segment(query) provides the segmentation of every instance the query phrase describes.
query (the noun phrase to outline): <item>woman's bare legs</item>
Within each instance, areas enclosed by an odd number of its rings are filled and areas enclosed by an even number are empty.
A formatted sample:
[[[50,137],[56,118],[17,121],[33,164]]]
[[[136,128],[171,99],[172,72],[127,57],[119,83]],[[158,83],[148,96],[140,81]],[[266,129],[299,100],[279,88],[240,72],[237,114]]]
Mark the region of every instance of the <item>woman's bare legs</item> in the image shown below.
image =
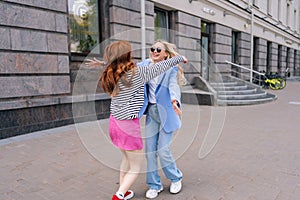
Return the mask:
[[[123,155],[120,167],[120,174],[119,181],[120,185],[123,183],[124,177],[128,171],[129,169],[129,162],[127,156],[124,152],[124,151],[121,150]]]
[[[140,171],[143,158],[143,150],[126,151],[122,150],[121,150],[123,154],[123,158],[121,163],[120,172],[120,185],[118,191],[123,193],[124,194],[126,193],[136,180],[138,176]]]

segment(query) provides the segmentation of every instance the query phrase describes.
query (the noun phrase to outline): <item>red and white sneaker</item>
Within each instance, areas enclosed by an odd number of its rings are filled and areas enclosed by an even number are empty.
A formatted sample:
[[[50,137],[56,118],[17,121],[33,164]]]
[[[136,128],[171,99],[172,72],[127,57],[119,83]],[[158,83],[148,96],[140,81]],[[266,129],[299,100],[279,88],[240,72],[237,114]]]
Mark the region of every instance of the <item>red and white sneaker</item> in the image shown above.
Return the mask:
[[[119,197],[115,194],[114,196],[113,194],[112,200],[126,200],[123,198],[117,198]]]
[[[128,200],[132,198],[134,196],[134,192],[132,190],[128,190],[125,194],[124,196],[124,200]]]

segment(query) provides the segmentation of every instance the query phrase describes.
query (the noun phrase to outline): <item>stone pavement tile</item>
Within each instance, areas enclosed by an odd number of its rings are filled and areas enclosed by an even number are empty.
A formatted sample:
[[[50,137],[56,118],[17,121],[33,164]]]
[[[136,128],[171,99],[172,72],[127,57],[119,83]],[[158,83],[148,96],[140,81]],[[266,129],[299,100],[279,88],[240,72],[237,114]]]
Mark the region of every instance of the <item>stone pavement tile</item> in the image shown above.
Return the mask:
[[[295,189],[295,190],[291,196],[292,196],[292,199],[299,199],[300,195],[300,182]]]
[[[3,199],[12,200],[23,199],[24,197],[24,196],[13,190],[7,190],[6,192],[2,193],[0,193],[0,198]]]
[[[280,191],[279,187],[277,187],[272,185],[256,182],[258,181],[253,180],[248,182],[242,183],[235,186],[232,190],[233,193],[229,192],[226,194],[225,199],[276,199],[276,198]]]

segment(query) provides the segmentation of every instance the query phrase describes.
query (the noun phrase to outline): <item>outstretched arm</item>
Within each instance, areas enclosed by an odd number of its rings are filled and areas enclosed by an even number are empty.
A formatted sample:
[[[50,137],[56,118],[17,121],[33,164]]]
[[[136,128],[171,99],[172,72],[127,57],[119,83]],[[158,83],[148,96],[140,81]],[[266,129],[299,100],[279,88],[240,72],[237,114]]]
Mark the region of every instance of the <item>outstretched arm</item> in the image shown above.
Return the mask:
[[[174,66],[180,62],[182,62],[186,63],[187,61],[187,59],[183,56],[179,55],[172,58],[153,64],[153,63],[148,66],[140,66],[139,69],[141,73],[141,77],[143,82],[147,82],[152,79],[158,76]]]
[[[106,65],[105,64],[105,62],[103,61],[101,61],[95,58],[95,57],[92,59],[86,59],[85,65],[89,67],[98,67]]]

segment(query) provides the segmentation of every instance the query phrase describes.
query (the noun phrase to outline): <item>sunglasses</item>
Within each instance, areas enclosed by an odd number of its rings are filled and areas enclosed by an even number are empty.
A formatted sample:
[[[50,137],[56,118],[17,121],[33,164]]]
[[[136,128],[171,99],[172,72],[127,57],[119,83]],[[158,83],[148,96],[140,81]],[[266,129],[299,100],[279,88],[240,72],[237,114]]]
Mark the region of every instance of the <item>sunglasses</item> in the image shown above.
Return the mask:
[[[159,48],[155,48],[151,47],[150,50],[152,52],[154,52],[156,50],[157,53],[160,53],[162,50],[162,48],[158,47]]]

